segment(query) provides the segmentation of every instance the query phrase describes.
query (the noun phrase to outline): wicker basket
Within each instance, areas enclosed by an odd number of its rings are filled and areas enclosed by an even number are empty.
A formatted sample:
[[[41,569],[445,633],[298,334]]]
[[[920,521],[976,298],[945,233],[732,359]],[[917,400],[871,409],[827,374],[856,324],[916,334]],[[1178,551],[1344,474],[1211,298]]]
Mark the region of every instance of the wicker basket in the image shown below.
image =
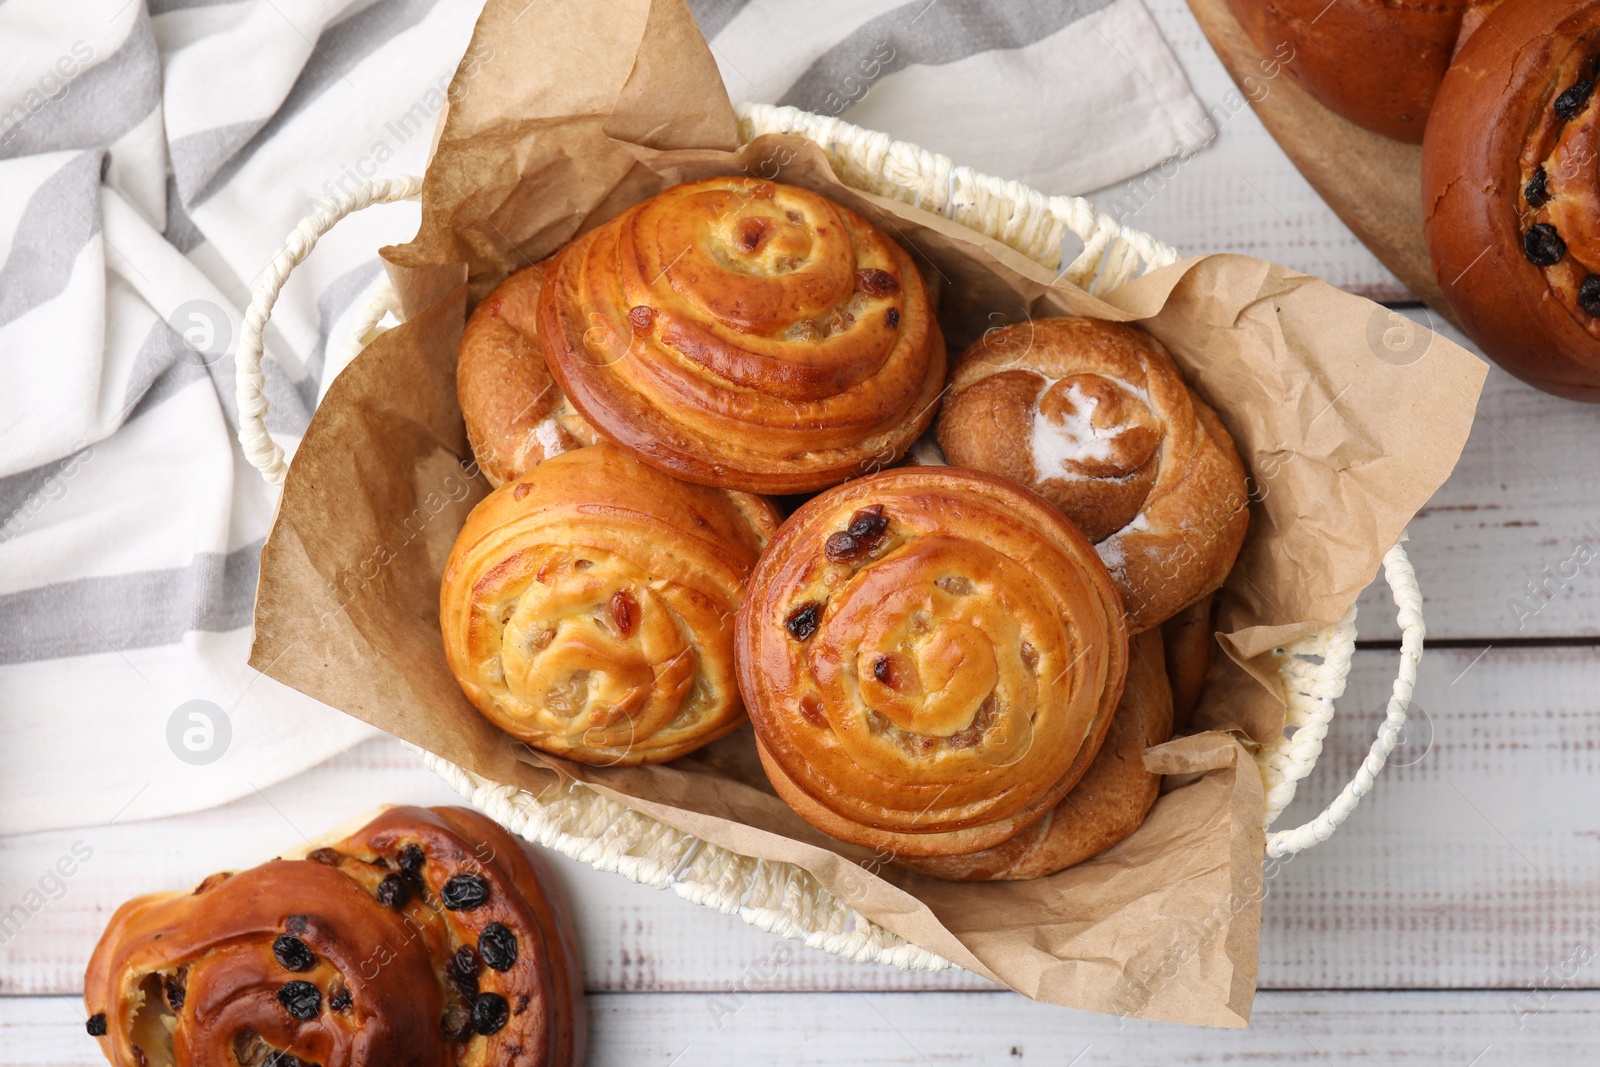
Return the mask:
[[[418,748],[425,762],[468,801],[525,839],[655,888],[671,887],[679,896],[837,955],[919,969],[942,969],[952,964],[863,918],[800,867],[748,857],[703,841],[571,781],[555,795],[537,795],[492,782]],[[742,104],[738,109],[742,141],[768,133],[798,134],[821,144],[842,182],[948,218],[1010,246],[1091,293],[1106,293],[1147,269],[1176,262],[1176,250],[1103,214],[1082,198],[1045,196],[1018,183],[983,175],[919,147],[833,119],[788,108]],[[1421,598],[1410,563],[1399,543],[1384,556],[1384,573],[1395,597],[1402,634],[1399,667],[1384,721],[1365,761],[1332,804],[1311,821],[1289,830],[1269,831],[1315,764],[1348,675],[1355,646],[1355,607],[1336,625],[1274,653],[1287,698],[1285,736],[1254,753],[1265,785],[1266,856],[1282,858],[1329,838],[1371,788],[1402,731],[1424,642]],[[240,438],[246,455],[271,483],[281,484],[287,468],[282,449],[266,434],[260,335],[281,287],[322,235],[343,217],[366,206],[420,197],[421,178],[376,179],[300,224],[263,274],[243,323],[237,359]],[[382,282],[362,309],[359,329],[332,361],[336,374],[380,331],[383,317],[399,313],[396,295]],[[1069,231],[1083,242],[1082,252],[1062,267],[1063,243]]]

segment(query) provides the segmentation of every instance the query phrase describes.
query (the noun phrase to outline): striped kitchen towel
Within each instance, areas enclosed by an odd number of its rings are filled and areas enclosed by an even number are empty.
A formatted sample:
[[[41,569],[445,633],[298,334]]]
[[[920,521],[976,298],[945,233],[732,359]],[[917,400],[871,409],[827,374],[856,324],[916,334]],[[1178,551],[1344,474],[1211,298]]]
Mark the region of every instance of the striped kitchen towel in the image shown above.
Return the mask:
[[[6,740],[0,747],[0,833],[173,814],[252,794],[371,735],[371,729],[263,677],[245,665],[259,555],[277,496],[244,461],[236,441],[233,350],[251,286],[288,231],[321,200],[368,177],[421,172],[450,77],[467,45],[478,4],[465,0],[10,0],[0,5],[0,703]],[[815,0],[694,0],[734,98],[796,105],[883,130],[1052,193],[1081,192],[1126,178],[1204,141],[1205,115],[1139,0],[1015,3],[1004,0]],[[347,219],[299,270],[280,299],[267,335],[269,428],[292,451],[380,268],[375,251],[414,232],[416,206],[395,204]]]

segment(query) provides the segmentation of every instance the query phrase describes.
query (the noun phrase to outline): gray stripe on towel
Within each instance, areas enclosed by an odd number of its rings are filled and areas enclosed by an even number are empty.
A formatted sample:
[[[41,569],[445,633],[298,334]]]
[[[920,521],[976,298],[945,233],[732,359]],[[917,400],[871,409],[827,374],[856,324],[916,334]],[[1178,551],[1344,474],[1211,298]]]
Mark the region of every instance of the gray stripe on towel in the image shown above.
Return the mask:
[[[231,553],[198,553],[188,566],[73,580],[0,596],[0,665],[171,645],[191,631],[226,632],[250,625],[262,542],[258,540]]]
[[[1067,0],[1063,2],[996,3],[991,0],[912,0],[861,25],[811,64],[777,103],[823,114],[837,114],[843,109],[836,104],[852,95],[849,85],[866,85],[910,65],[946,65],[983,52],[1021,48],[1051,36],[1116,0]]]

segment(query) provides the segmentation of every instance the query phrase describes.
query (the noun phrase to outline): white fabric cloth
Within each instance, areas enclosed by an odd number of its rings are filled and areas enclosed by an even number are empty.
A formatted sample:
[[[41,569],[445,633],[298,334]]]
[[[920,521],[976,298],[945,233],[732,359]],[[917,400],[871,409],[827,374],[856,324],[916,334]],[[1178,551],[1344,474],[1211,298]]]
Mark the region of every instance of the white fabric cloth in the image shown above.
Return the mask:
[[[153,817],[224,803],[299,772],[371,734],[372,730],[246,667],[256,572],[277,495],[243,459],[235,438],[233,348],[254,277],[317,198],[377,175],[420,173],[449,78],[468,41],[478,5],[466,0],[11,0],[0,6],[0,723],[0,833]],[[871,126],[1052,193],[1078,192],[1126,178],[1207,139],[1205,116],[1139,0],[1015,4],[992,0],[825,0],[802,6],[773,0],[694,0],[734,98],[795,104]],[[326,385],[324,372],[380,271],[376,250],[415,231],[416,207],[396,204],[347,219],[297,272],[279,302],[267,335],[269,427],[291,451]]]

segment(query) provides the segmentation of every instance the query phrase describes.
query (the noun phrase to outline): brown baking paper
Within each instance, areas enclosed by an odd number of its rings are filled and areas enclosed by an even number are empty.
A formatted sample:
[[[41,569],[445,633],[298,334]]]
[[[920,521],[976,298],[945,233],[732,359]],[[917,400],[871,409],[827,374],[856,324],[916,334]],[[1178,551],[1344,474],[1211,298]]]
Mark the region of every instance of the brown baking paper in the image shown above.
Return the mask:
[[[1402,349],[1372,344],[1393,326],[1383,309],[1307,276],[1243,256],[1204,256],[1146,275],[1101,302],[1008,248],[944,219],[842,186],[815,145],[773,136],[736,150],[735,121],[712,59],[681,0],[613,0],[581,5],[489,1],[451,90],[451,104],[425,184],[423,222],[413,243],[384,251],[409,319],[377,340],[334,382],[296,454],[262,563],[251,664],[280,681],[491,779],[540,793],[575,778],[681,830],[744,854],[799,864],[864,916],[919,945],[1041,1001],[1144,1018],[1233,1027],[1248,1022],[1257,971],[1263,849],[1261,780],[1240,738],[1263,742],[1283,730],[1282,702],[1269,650],[1339,619],[1374,574],[1384,552],[1452,469],[1470,427],[1486,366],[1450,342],[1418,331]],[[1069,312],[1139,323],[1160,337],[1233,434],[1253,475],[1251,534],[1220,605],[1224,647],[1192,735],[1149,751],[1146,764],[1167,775],[1166,790],[1139,832],[1098,858],[1035,882],[962,885],[912,876],[813,830],[777,799],[758,768],[748,727],[692,756],[659,768],[589,768],[534,753],[492,726],[465,701],[445,664],[438,626],[438,584],[454,535],[487,486],[475,475],[454,393],[454,354],[469,303],[513,268],[543,258],[577,233],[677,181],[736,172],[804,185],[848,204],[900,239],[935,284],[952,350],[994,325]]]

